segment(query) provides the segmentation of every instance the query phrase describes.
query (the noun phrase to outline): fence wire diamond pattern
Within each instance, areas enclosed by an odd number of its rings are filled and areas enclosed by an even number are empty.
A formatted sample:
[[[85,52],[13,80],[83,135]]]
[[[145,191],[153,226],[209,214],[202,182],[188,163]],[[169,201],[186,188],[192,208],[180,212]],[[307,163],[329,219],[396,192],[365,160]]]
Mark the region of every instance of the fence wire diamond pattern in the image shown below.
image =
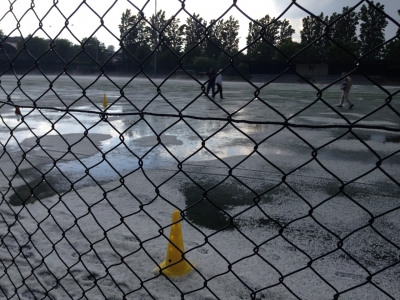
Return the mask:
[[[358,54],[332,35],[333,28],[364,4],[393,24],[400,25],[371,1],[361,1],[332,21],[312,14],[301,1],[292,1],[279,17],[263,25],[247,14],[240,1],[229,1],[219,18],[205,25],[200,16],[187,8],[190,1],[175,1],[180,5],[173,18],[187,18],[199,27],[199,37],[180,54],[169,41],[174,24],[171,20],[158,24],[144,10],[155,2],[147,1],[140,5],[133,1],[123,2],[133,12],[128,31],[115,32],[108,27],[108,17],[121,1],[113,1],[105,11],[98,11],[94,2],[82,1],[68,11],[63,11],[60,1],[54,1],[45,14],[39,13],[40,2],[32,0],[20,17],[14,12],[21,0],[8,2],[1,21],[15,20],[15,31],[5,33],[1,43],[0,166],[1,189],[0,216],[0,293],[3,299],[337,299],[399,299],[400,257],[399,87],[385,85],[370,73],[368,58],[399,38],[398,34],[365,53]],[[304,57],[328,43],[352,58],[351,69],[346,70],[354,80],[353,94],[359,94],[372,104],[351,112],[332,105],[343,77],[326,77],[317,82],[308,75],[317,72],[316,64],[309,63],[306,74],[296,67]],[[321,28],[321,34],[291,55],[264,37],[289,11],[300,10]],[[187,67],[189,61],[205,44],[222,54],[221,73],[232,79],[224,82],[226,100],[206,95],[208,80],[192,67]],[[257,28],[257,35],[242,49],[223,48],[213,39],[219,21],[232,15],[244,17]],[[179,210],[184,242],[181,258],[194,269],[187,276],[177,278],[165,276],[157,267],[164,260],[167,244],[178,247],[170,236],[172,213]],[[242,55],[251,51],[261,42],[283,59],[285,67],[258,82],[243,70]],[[155,40],[140,42],[148,47],[145,56],[129,47],[129,33],[147,26]],[[118,41],[120,47],[104,58],[92,40],[99,31],[106,31]],[[82,14],[98,16],[89,39],[80,40],[73,23]],[[16,52],[11,53],[8,39],[21,33],[20,24],[33,14],[38,22],[32,25],[32,36],[23,38]],[[69,33],[80,48],[67,60],[60,46],[62,35]],[[56,13],[65,24],[54,37],[45,19]],[[40,50],[32,43],[40,32],[47,37],[48,47]],[[154,63],[162,55],[172,62],[167,71],[160,69]],[[13,116],[16,106],[22,110],[21,115]],[[371,84],[365,89],[357,81]],[[123,77],[115,75],[124,70]]]

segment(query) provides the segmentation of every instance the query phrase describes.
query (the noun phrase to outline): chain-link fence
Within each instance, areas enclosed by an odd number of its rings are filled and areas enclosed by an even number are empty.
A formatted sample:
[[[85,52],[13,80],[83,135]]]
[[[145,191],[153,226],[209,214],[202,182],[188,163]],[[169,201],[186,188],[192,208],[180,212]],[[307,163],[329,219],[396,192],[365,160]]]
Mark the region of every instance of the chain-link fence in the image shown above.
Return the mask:
[[[373,1],[360,1],[329,18],[312,14],[302,1],[292,1],[279,16],[257,20],[246,13],[239,1],[227,1],[219,17],[209,23],[188,8],[191,1],[168,1],[179,6],[170,19],[162,21],[162,13],[147,16],[144,10],[157,2],[127,3],[118,33],[108,28],[107,17],[120,1],[111,2],[105,12],[97,12],[95,2],[80,1],[66,13],[55,0],[42,12],[37,1],[25,2],[22,14],[16,12],[21,0],[5,3],[1,22],[14,20],[14,30],[2,32],[1,52],[0,153],[1,200],[0,205],[0,294],[3,299],[330,299],[399,299],[400,265],[400,141],[398,32],[374,45],[365,35],[368,18],[400,27],[398,22]],[[230,16],[243,16],[250,25],[246,46],[239,47],[237,36],[223,44],[222,35],[237,25]],[[87,39],[78,39],[79,28],[71,22],[81,11],[96,17],[99,23]],[[285,16],[296,9],[304,15],[301,43],[293,43]],[[340,26],[348,29],[357,12],[356,34],[362,41],[343,40],[338,35]],[[118,40],[118,47],[108,49],[94,37],[101,29]],[[54,37],[45,20],[55,11],[64,24]],[[37,18],[30,36],[22,36],[20,25],[29,15]],[[196,36],[189,34],[182,40],[172,38],[176,32],[188,32],[189,25],[197,26]],[[217,81],[222,92],[214,91],[210,85],[220,73],[225,81]],[[64,53],[73,45],[61,36],[68,34],[74,38],[75,52]],[[46,45],[41,49],[38,34],[46,35]],[[187,17],[186,28],[173,21]],[[269,37],[285,33],[288,37],[274,40]],[[180,214],[170,221],[175,209]],[[371,45],[368,51],[359,44]]]

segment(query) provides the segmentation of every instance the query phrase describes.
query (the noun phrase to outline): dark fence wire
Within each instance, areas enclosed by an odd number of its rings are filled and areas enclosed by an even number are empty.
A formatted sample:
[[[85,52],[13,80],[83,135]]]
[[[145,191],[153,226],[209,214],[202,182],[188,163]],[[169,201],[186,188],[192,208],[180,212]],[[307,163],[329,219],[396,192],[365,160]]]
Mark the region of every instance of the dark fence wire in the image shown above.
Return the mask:
[[[173,288],[182,299],[193,296],[198,292],[204,290],[208,292],[204,298],[217,299],[221,297],[212,287],[212,283],[220,277],[228,273],[237,279],[248,291],[247,295],[241,295],[245,298],[257,299],[272,298],[268,291],[280,287],[295,298],[299,299],[304,298],[304,294],[286,282],[307,269],[318,277],[319,282],[324,284],[330,288],[330,295],[313,295],[315,299],[326,299],[351,298],[357,290],[370,286],[379,291],[381,299],[394,299],[399,296],[398,285],[400,278],[400,247],[399,241],[392,238],[398,234],[398,225],[391,224],[391,234],[386,234],[374,225],[377,221],[390,214],[399,214],[400,210],[399,196],[400,192],[400,183],[397,177],[386,170],[382,165],[385,161],[400,156],[400,149],[387,156],[383,157],[356,133],[355,129],[379,130],[398,134],[400,130],[398,126],[379,126],[362,124],[368,117],[385,108],[389,110],[400,118],[400,113],[396,107],[399,103],[394,103],[393,98],[399,94],[400,90],[393,93],[389,91],[361,69],[365,57],[384,46],[399,36],[391,39],[359,57],[355,56],[352,52],[329,36],[330,27],[345,16],[340,17],[330,24],[326,23],[317,16],[308,11],[302,6],[300,1],[293,1],[279,17],[283,17],[288,10],[295,6],[316,19],[326,27],[322,35],[294,55],[290,57],[266,41],[272,47],[287,58],[287,68],[260,86],[255,85],[248,77],[240,72],[233,63],[240,52],[246,51],[247,47],[232,55],[222,51],[225,55],[229,56],[230,62],[224,69],[231,67],[239,74],[240,78],[254,88],[254,98],[232,114],[216,101],[212,100],[218,108],[226,113],[227,118],[222,118],[188,114],[184,112],[185,108],[204,98],[201,94],[193,99],[184,109],[177,109],[170,100],[162,94],[160,87],[168,80],[172,78],[177,70],[183,69],[192,80],[201,86],[203,94],[205,91],[207,82],[203,83],[186,71],[183,62],[185,56],[197,47],[204,41],[209,40],[209,34],[214,23],[205,28],[203,39],[181,57],[175,55],[178,63],[172,72],[164,76],[161,84],[157,84],[151,76],[153,71],[145,68],[144,61],[149,60],[157,49],[152,50],[151,54],[142,61],[137,59],[122,46],[120,50],[129,55],[138,65],[140,69],[124,87],[120,88],[107,73],[105,65],[113,59],[117,52],[107,60],[105,64],[100,64],[86,49],[87,41],[81,44],[82,48],[81,53],[86,53],[101,71],[92,86],[102,77],[110,81],[120,92],[121,96],[107,107],[103,108],[87,96],[86,92],[91,86],[85,88],[80,85],[79,80],[69,73],[68,68],[79,53],[69,61],[65,61],[57,52],[54,41],[52,41],[48,50],[39,57],[30,56],[36,63],[22,75],[17,75],[13,68],[21,51],[26,50],[28,39],[15,57],[6,56],[10,66],[2,75],[12,72],[19,84],[9,93],[2,87],[3,94],[7,96],[7,101],[0,101],[1,108],[13,108],[17,105],[12,101],[13,94],[19,89],[33,104],[22,106],[25,112],[22,120],[37,140],[36,145],[30,149],[26,149],[14,136],[15,129],[8,125],[6,119],[0,117],[10,134],[10,138],[6,141],[1,141],[2,149],[0,161],[10,160],[16,171],[13,176],[9,176],[0,164],[1,177],[8,183],[8,188],[1,191],[2,196],[0,206],[13,212],[15,218],[13,222],[5,215],[0,215],[0,223],[8,229],[2,232],[0,246],[4,256],[9,258],[0,261],[0,294],[7,299],[41,299],[54,298],[53,293],[57,292],[62,294],[63,298],[84,299],[94,290],[105,298],[111,298],[105,289],[103,283],[104,279],[108,279],[116,286],[115,299],[136,299],[145,296],[156,299],[162,297],[147,287],[148,283],[162,275],[158,274],[151,278],[145,277],[132,265],[126,262],[129,257],[139,251],[144,251],[155,266],[161,262],[154,258],[144,245],[156,238],[141,239],[137,228],[129,228],[124,220],[133,215],[141,213],[146,215],[159,227],[159,236],[163,236],[165,240],[169,240],[168,232],[171,225],[161,225],[145,208],[147,204],[143,204],[124,182],[129,175],[123,175],[107,160],[107,155],[112,154],[115,147],[104,153],[99,149],[103,156],[103,162],[107,163],[119,176],[120,187],[124,187],[140,204],[140,211],[127,215],[115,208],[115,213],[119,215],[121,222],[115,226],[107,230],[102,227],[94,213],[95,205],[83,197],[75,188],[81,180],[88,176],[104,193],[104,198],[98,202],[112,203],[106,196],[118,188],[108,190],[89,173],[94,167],[87,167],[82,161],[81,163],[85,170],[78,179],[74,178],[68,178],[57,165],[66,155],[73,155],[77,162],[81,160],[80,156],[74,153],[73,146],[84,140],[88,140],[93,146],[97,147],[88,134],[89,130],[105,121],[120,137],[120,143],[124,145],[124,132],[120,132],[107,118],[115,116],[133,116],[138,119],[127,129],[132,129],[141,122],[145,122],[152,131],[157,139],[157,143],[142,157],[132,152],[138,162],[138,168],[132,171],[131,174],[138,171],[142,172],[154,190],[155,196],[150,203],[159,197],[172,206],[180,209],[182,219],[205,238],[204,244],[194,247],[187,247],[186,255],[205,244],[216,251],[221,258],[228,266],[228,270],[220,270],[219,274],[209,277],[201,272],[202,268],[193,265],[196,273],[201,277],[203,282],[201,287],[194,287],[190,290],[184,290],[173,279],[167,278]],[[329,39],[333,43],[354,58],[354,68],[348,72],[352,74],[357,72],[381,90],[386,96],[381,105],[369,113],[352,122],[343,114],[323,98],[324,92],[334,85],[340,82],[342,78],[333,81],[321,88],[293,68],[293,59],[325,38]],[[207,196],[214,190],[223,185],[227,178],[220,181],[211,186],[204,186],[194,177],[193,172],[186,170],[185,166],[187,159],[180,161],[162,142],[161,135],[180,122],[184,122],[202,141],[202,149],[207,149],[212,155],[214,159],[221,163],[221,175],[224,169],[228,169],[229,178],[233,178],[245,188],[251,191],[255,195],[253,204],[236,215],[231,215]],[[289,131],[312,150],[309,160],[300,165],[297,169],[301,169],[311,162],[315,162],[340,185],[332,195],[317,205],[313,205],[296,187],[289,179],[296,178],[296,170],[286,172],[278,167],[274,162],[257,151],[258,147],[269,139],[279,134],[284,129]],[[246,183],[246,177],[234,174],[241,168],[239,163],[232,167],[206,146],[206,142],[223,130],[227,126],[231,126],[254,143],[254,152],[259,155],[274,168],[276,173],[281,174],[281,181],[275,181],[271,187],[260,194]],[[233,262],[228,260],[212,242],[212,238],[228,227],[231,227],[252,244],[254,255],[259,256],[266,266],[274,270],[279,275],[275,283],[262,286],[255,287],[248,283],[239,273],[235,272],[234,267],[242,262],[246,263],[246,259],[250,259],[252,255],[242,257]],[[202,231],[202,227],[196,226],[185,214],[194,206],[182,207],[177,207],[173,200],[165,197],[162,192],[162,188],[179,175],[184,176],[201,190],[203,194],[202,205],[207,202],[227,216],[229,222],[225,227],[217,230],[209,235]],[[376,159],[376,167],[349,181],[343,179],[321,163],[318,158],[318,152],[347,135],[351,135],[368,149]],[[261,90],[268,89],[269,85],[285,75],[289,70],[309,85],[318,93],[316,99],[302,109],[295,113],[291,117],[287,117],[281,112],[266,101],[258,98]],[[359,180],[370,175],[374,170],[379,170],[385,175],[387,180],[397,187],[390,196],[397,200],[397,205],[377,215],[371,212],[347,191]],[[40,185],[42,181],[47,182],[53,193],[57,195],[59,199],[57,203],[62,203],[65,207],[75,218],[75,224],[85,240],[90,246],[90,250],[82,252],[68,239],[68,230],[63,230],[62,225],[58,225],[57,221],[52,215],[52,207],[48,207],[48,216],[42,220],[36,220],[34,215],[30,211],[29,202],[32,197],[46,207],[46,200],[37,195],[35,191]],[[337,195],[343,195],[353,204],[369,215],[369,220],[368,224],[363,224],[344,235],[340,234],[329,228],[320,220],[313,215],[315,210],[328,203]],[[286,186],[299,200],[308,205],[309,211],[307,215],[296,217],[286,223],[280,222],[264,211],[261,205],[261,199],[281,186]],[[304,220],[306,218],[311,218],[315,225],[324,229],[329,236],[336,238],[336,248],[316,256],[300,247],[291,239],[291,225]],[[75,216],[72,208],[68,206],[68,200],[64,200],[71,194],[75,195],[88,206],[88,215],[93,216],[93,224],[101,227],[105,238],[101,239],[107,241],[120,259],[120,262],[110,266],[103,262],[100,254],[96,253],[95,248],[100,241],[94,242],[85,236],[83,228],[78,225],[83,216]],[[385,265],[375,267],[375,271],[371,271],[365,261],[350,251],[347,247],[350,240],[359,236],[366,229],[370,229],[377,236],[389,244],[394,251],[389,255]],[[350,264],[355,264],[364,270],[367,275],[360,278],[359,283],[348,287],[344,289],[336,287],[329,278],[325,278],[314,265],[330,255],[340,252]],[[276,234],[260,243],[254,242],[236,225],[235,220],[247,211],[256,206],[276,228]],[[289,247],[303,254],[308,260],[307,264],[302,267],[286,273],[278,264],[274,264],[274,260],[267,259],[258,254],[263,246],[275,243],[279,239],[283,239]],[[52,132],[57,134],[68,146],[68,151],[62,154],[60,158],[56,159],[39,143],[48,133],[42,136],[37,136],[25,121],[33,112],[38,113],[52,125]],[[167,169],[163,171],[173,173],[170,177],[160,184],[154,183],[143,167],[143,158],[159,144],[171,155],[177,164],[176,170]],[[32,71],[38,72],[48,81],[49,87],[43,95],[51,90],[65,108],[44,106],[40,103],[41,97],[33,99],[20,88],[21,80]],[[303,123],[297,123],[292,120],[317,103],[322,103],[337,113],[348,124],[319,125]],[[86,98],[93,106],[93,110],[89,111],[75,108],[72,106],[79,104],[79,99],[69,104],[53,90],[53,85],[62,75],[67,76],[78,86],[82,89],[82,98]],[[144,76],[153,86],[156,93],[150,102],[142,110],[124,95],[124,88],[138,76]],[[54,167],[69,184],[70,188],[61,192],[49,180],[50,171],[43,171],[40,166],[30,161],[29,156],[35,147],[39,147],[53,162]],[[57,252],[56,247],[62,239],[77,252],[78,260],[74,265],[68,265],[67,258],[59,257],[67,269],[64,276],[59,277],[52,267],[46,264],[47,257]],[[234,118],[241,110],[258,99],[269,109],[277,113],[284,120],[280,122],[267,120],[263,121]],[[126,255],[121,255],[112,245],[108,237],[117,228],[122,227],[140,242],[140,248]],[[343,133],[318,148],[315,147],[293,129],[304,128],[317,130],[336,129],[344,129]],[[70,117],[79,123],[85,130],[81,138],[76,142],[71,144],[53,127],[63,117]],[[239,127],[240,124],[275,125],[281,128],[260,142],[254,140]],[[65,65],[52,81],[42,69],[39,62],[49,52],[54,52]],[[227,122],[223,126],[209,137],[203,138],[190,123],[189,120]],[[98,17],[101,23],[100,27],[105,29],[117,39],[117,34],[108,29],[103,19],[106,14],[111,10],[117,1],[109,9],[103,16],[98,15],[88,2],[84,1],[70,16],[65,16],[55,2],[51,8],[59,11],[65,20],[65,29],[75,36],[73,32],[68,26],[70,18],[80,9],[85,6]],[[124,286],[111,275],[113,266],[122,264],[129,269],[132,277],[138,281],[139,285],[130,284],[131,278],[128,278]],[[145,110],[157,97],[161,97],[175,109],[176,113],[152,113]],[[95,275],[84,262],[84,258],[92,250],[105,271],[105,276]],[[53,238],[41,227],[45,220],[53,218],[61,232],[57,242],[53,242]],[[149,117],[159,118],[166,117],[172,120],[172,124],[159,134],[148,121]],[[19,169],[23,160],[27,162],[40,176],[42,180],[33,184],[29,181],[27,176]],[[99,120],[91,128],[87,128],[76,116],[81,113],[99,115]],[[389,271],[394,275],[393,280],[398,283],[390,286],[395,289],[388,289],[380,285],[377,278]],[[37,224],[37,230],[32,231],[24,227],[24,221],[18,218],[22,210],[27,212]],[[126,113],[115,113],[108,111],[123,100],[128,100],[134,111]],[[41,245],[33,243],[35,234],[41,234],[52,244],[47,250],[47,255],[42,255],[46,250],[40,249]],[[80,263],[88,274],[85,280],[90,280],[90,284],[83,283],[82,278],[74,275],[72,268]],[[22,227],[27,236],[27,242],[21,242],[13,232],[13,227],[18,225]],[[15,140],[22,155],[18,157],[8,151],[7,146],[11,140]],[[36,265],[31,263],[29,253],[26,249],[34,252],[42,257],[42,264]],[[254,21],[240,9],[240,4],[234,1],[220,18],[228,14],[231,9],[235,8],[250,20]],[[29,186],[29,196],[25,197],[18,192],[18,187],[21,183],[17,178],[22,179],[24,185]],[[144,15],[142,10],[133,3],[129,2],[133,8],[142,13],[142,19],[138,20],[136,24],[143,20],[154,29],[158,30]],[[17,1],[10,2],[10,9],[5,14],[13,14],[16,20],[16,26],[14,31],[10,33],[10,36],[18,32],[20,22],[12,11],[12,7]],[[68,277],[82,293],[78,295],[71,292],[68,284],[64,284]],[[180,1],[183,7],[175,13],[175,17],[184,12],[190,17],[191,13],[185,9],[185,1]],[[19,201],[19,206],[10,205],[9,197],[14,193]],[[369,1],[360,1],[348,13],[364,4],[371,5],[376,9],[380,10]],[[47,115],[53,111],[62,114],[55,122]],[[164,44],[163,28],[158,34],[158,47]],[[14,277],[10,275],[10,270],[16,270],[21,280],[14,282]],[[36,15],[41,24],[34,33],[41,30],[50,38],[43,27],[40,18]],[[35,2],[32,0],[31,7],[26,11],[35,13]],[[264,26],[260,24],[262,34],[268,26],[272,25],[276,20]],[[42,277],[44,271],[52,280],[48,283]],[[386,18],[399,25],[396,21],[382,11]],[[26,268],[30,269],[30,272],[26,273]],[[56,38],[62,35],[60,31]],[[260,176],[267,173],[260,172]],[[203,174],[208,174],[205,169]],[[91,36],[95,36],[96,30]],[[188,157],[196,155],[194,153]],[[241,161],[246,161],[247,157]]]

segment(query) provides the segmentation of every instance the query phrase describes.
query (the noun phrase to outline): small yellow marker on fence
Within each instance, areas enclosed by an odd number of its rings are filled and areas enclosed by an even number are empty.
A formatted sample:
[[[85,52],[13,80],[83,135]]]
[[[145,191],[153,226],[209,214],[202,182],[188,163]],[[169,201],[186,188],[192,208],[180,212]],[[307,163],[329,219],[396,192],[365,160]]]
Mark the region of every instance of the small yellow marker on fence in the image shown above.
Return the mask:
[[[172,221],[173,225],[171,226],[169,240],[166,255],[166,259],[159,265],[159,269],[161,269],[161,272],[168,277],[174,276],[176,277],[185,275],[190,272],[193,268],[185,259],[183,255],[184,251],[184,245],[181,227],[181,223],[179,221],[180,215],[178,210],[174,210],[172,217]]]
[[[107,94],[104,94],[103,99],[103,105],[104,107],[108,106],[106,95]]]

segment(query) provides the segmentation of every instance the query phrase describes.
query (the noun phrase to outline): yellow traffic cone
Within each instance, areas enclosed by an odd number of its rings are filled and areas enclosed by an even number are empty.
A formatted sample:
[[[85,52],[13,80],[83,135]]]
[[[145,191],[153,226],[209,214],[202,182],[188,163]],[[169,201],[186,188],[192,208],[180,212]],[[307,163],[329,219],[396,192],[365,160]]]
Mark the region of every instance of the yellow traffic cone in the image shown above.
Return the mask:
[[[103,105],[104,107],[108,106],[106,95],[107,94],[104,94],[103,101]]]
[[[184,255],[184,245],[181,227],[181,223],[177,221],[179,221],[180,215],[178,210],[174,210],[172,220],[173,225],[171,226],[169,239],[170,241],[167,247],[166,258],[159,266],[159,268],[163,274],[169,277],[172,276],[182,276],[187,274],[192,270],[192,266],[185,260]]]

